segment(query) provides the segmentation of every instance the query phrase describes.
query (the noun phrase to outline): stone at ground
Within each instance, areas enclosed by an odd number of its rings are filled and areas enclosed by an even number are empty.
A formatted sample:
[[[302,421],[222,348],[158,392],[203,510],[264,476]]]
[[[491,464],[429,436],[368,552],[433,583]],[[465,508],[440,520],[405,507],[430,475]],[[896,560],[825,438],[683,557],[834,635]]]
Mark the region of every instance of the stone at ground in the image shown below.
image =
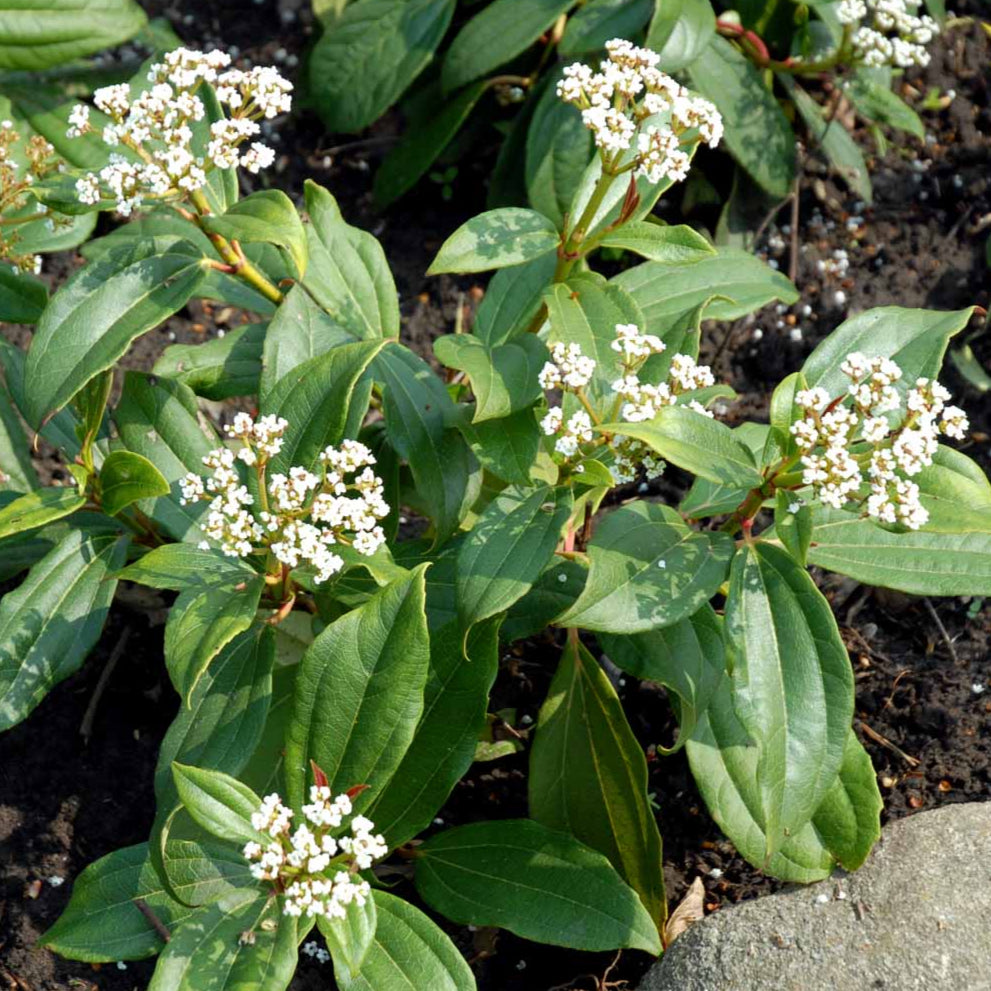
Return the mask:
[[[720,911],[691,927],[643,979],[639,991],[945,991],[991,991],[991,802],[951,805],[890,823],[867,863],[856,874],[836,873],[832,878],[810,886],[794,888]]]

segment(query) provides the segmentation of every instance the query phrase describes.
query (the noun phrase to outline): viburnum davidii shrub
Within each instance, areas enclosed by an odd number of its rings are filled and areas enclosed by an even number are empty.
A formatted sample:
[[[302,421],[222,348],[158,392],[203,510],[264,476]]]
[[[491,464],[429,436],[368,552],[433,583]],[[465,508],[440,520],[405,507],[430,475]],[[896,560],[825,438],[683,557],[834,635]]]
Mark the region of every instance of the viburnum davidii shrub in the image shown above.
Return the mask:
[[[49,299],[26,355],[5,344],[1,352],[10,402],[68,459],[76,484],[39,488],[17,419],[3,419],[13,458],[0,515],[3,575],[27,574],[0,606],[0,723],[13,726],[85,659],[121,579],[177,592],[165,629],[165,666],[182,703],[162,745],[155,780],[157,811],[149,841],[102,857],[76,880],[70,905],[43,941],[65,956],[104,962],[159,955],[151,989],[285,988],[312,927],[325,936],[339,988],[472,989],[472,971],[444,932],[402,896],[411,892],[447,919],[578,949],[662,951],[667,910],[659,833],[642,749],[599,657],[668,689],[690,764],[711,813],[746,859],[781,879],[807,882],[862,863],[877,836],[881,803],[869,759],[851,729],[854,678],[834,617],[807,566],[916,594],[991,594],[991,486],[974,463],[943,440],[967,441],[967,418],[936,380],[947,344],[972,313],[881,308],[847,320],[774,390],[768,422],[728,427],[720,418],[733,392],[698,362],[701,319],[734,319],[772,300],[796,301],[792,284],[746,253],[716,250],[694,231],[650,218],[660,194],[685,177],[697,146],[720,140],[719,113],[656,69],[654,53],[617,41],[602,72],[572,67],[559,90],[598,148],[561,226],[531,209],[500,209],[472,218],[443,244],[432,272],[495,272],[470,331],[435,341],[445,377],[400,343],[396,290],[376,240],[346,223],[329,192],[308,182],[305,220],[282,192],[239,196],[236,169],[261,170],[271,158],[258,123],[289,109],[289,85],[270,69],[233,70],[223,54],[176,51],[130,87],[103,90],[72,118],[76,132],[96,131],[117,151],[104,168],[41,180],[41,193],[68,210],[113,210],[132,219],[84,249],[89,262]],[[503,645],[541,634],[558,667],[529,740],[529,817],[425,831],[473,760],[497,757],[486,712]],[[263,318],[202,345],[169,347],[151,373],[125,372],[120,397],[108,407],[114,364],[134,341],[197,296],[239,305]],[[608,280],[592,268],[602,247],[646,259]],[[221,433],[202,414],[200,401],[246,397]],[[644,483],[666,471],[685,494],[677,506],[658,501]],[[399,538],[400,511],[423,519],[420,536]]]

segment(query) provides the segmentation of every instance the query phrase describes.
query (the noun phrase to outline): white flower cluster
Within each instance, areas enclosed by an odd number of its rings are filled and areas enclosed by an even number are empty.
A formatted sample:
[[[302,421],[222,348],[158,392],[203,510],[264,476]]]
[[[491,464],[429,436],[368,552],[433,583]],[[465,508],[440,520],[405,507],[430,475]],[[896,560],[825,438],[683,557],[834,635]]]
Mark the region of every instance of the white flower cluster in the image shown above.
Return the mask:
[[[916,530],[928,521],[928,511],[921,505],[918,485],[909,479],[933,462],[940,434],[961,440],[970,426],[965,413],[959,407],[947,405],[951,393],[937,382],[920,377],[906,395],[903,422],[893,429],[887,415],[902,410],[902,398],[896,384],[902,377],[902,370],[893,360],[853,352],[842,363],[841,370],[850,380],[847,396],[831,397],[821,386],[798,392],[794,399],[804,415],[790,429],[802,454],[803,484],[812,486],[815,496],[826,505],[840,510],[850,501],[862,502],[866,515],[886,523],[899,523]],[[859,444],[871,447],[855,454],[853,448]],[[865,483],[870,491],[865,500],[860,497]]]
[[[676,404],[683,394],[714,385],[714,378],[708,366],[698,365],[690,355],[676,354],[671,359],[667,382],[658,384],[642,383],[638,374],[647,359],[666,350],[664,343],[654,335],[641,333],[636,324],[617,324],[611,348],[622,356],[622,375],[611,384],[617,414],[628,422],[653,421],[662,407]],[[579,345],[557,343],[550,348],[553,361],[546,363],[539,376],[540,386],[546,390],[558,388],[581,395],[594,374],[597,362],[583,354]],[[555,450],[568,459],[578,454],[581,445],[595,440],[590,414],[583,409],[575,411],[566,420],[561,406],[552,406],[539,424],[545,436],[556,436]],[[634,481],[641,467],[651,479],[660,475],[666,466],[644,444],[631,440],[624,440],[614,447],[615,460],[612,473],[617,484]],[[699,414],[711,417],[712,413],[695,399],[686,404]]]
[[[939,32],[939,26],[931,16],[918,14],[922,0],[841,0],[837,8],[837,17],[842,24],[849,25],[860,24],[853,35],[853,44],[857,55],[865,65],[877,67],[888,65],[905,68],[915,65],[926,66],[931,59],[926,47]],[[861,24],[869,16],[871,24]]]
[[[680,146],[687,134],[689,143],[694,143],[696,131],[699,139],[715,148],[723,133],[722,118],[712,103],[691,93],[656,67],[660,56],[651,50],[637,47],[622,38],[607,42],[607,58],[597,74],[585,63],[575,63],[565,68],[564,77],[557,85],[557,96],[581,110],[583,123],[592,132],[596,144],[603,154],[615,156],[636,146],[635,172],[656,184],[664,180],[679,181],[687,176],[691,157]],[[657,114],[667,114],[668,122],[662,126],[647,120]]]
[[[344,440],[339,448],[329,447],[320,454],[320,474],[297,466],[266,479],[265,469],[269,460],[280,452],[288,423],[284,419],[266,415],[256,421],[246,413],[238,413],[226,433],[243,445],[237,453],[228,447],[212,450],[202,461],[214,473],[207,479],[193,472],[181,478],[182,505],[209,498],[209,512],[202,528],[207,537],[217,542],[226,556],[245,557],[267,547],[280,563],[291,569],[308,563],[316,570],[314,581],[322,584],[343,567],[343,560],[333,549],[341,543],[347,543],[364,556],[373,555],[386,539],[379,521],[389,514],[382,481],[372,470],[375,459],[368,447],[354,440]],[[256,500],[241,479],[236,462],[255,468],[266,496],[257,517],[251,512]]]
[[[250,820],[254,829],[267,835],[268,843],[248,842],[243,849],[243,855],[251,863],[250,872],[256,879],[272,882],[275,889],[284,893],[283,914],[294,916],[344,918],[348,904],[364,905],[370,891],[369,883],[356,877],[357,872],[371,867],[374,861],[388,855],[388,848],[382,836],[374,833],[374,824],[364,816],[356,815],[351,819],[349,832],[334,836],[331,831],[341,829],[352,812],[352,802],[348,793],[333,796],[326,784],[310,788],[310,803],[302,809],[306,821],[291,831],[293,812],[283,805],[279,794],[268,794]]]
[[[129,85],[117,84],[95,90],[94,105],[111,119],[101,132],[104,143],[111,147],[127,147],[140,161],[121,153],[112,153],[107,167],[79,178],[75,187],[82,204],[98,204],[108,189],[120,214],[127,216],[141,206],[146,197],[158,198],[195,192],[205,185],[210,168],[231,168],[237,165],[256,173],[274,162],[274,151],[255,139],[261,132],[259,121],[290,111],[292,85],[271,67],[258,67],[248,70],[229,68],[231,57],[222,51],[201,52],[180,48],[166,54],[163,62],[152,65],[147,75],[148,87],[133,97]],[[215,86],[219,102],[225,105],[231,116],[212,122],[205,157],[193,151],[193,125],[206,117],[206,106],[196,92],[203,83]],[[89,106],[80,103],[70,112],[68,137],[77,137],[92,130]]]

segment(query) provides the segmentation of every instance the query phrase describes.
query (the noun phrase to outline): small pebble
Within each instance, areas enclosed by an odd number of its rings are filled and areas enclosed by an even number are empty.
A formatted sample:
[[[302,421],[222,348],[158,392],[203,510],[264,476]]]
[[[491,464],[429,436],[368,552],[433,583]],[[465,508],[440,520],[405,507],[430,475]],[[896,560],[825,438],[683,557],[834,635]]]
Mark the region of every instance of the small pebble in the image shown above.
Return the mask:
[[[981,694],[985,691],[986,687],[985,683],[979,682],[974,682],[971,686],[971,691],[975,694]]]
[[[60,887],[63,883],[64,885],[65,878],[59,875],[53,875],[47,879],[50,886],[54,888]]]
[[[527,715],[523,715],[520,721],[523,725],[527,726],[532,724],[533,720],[531,716]]]

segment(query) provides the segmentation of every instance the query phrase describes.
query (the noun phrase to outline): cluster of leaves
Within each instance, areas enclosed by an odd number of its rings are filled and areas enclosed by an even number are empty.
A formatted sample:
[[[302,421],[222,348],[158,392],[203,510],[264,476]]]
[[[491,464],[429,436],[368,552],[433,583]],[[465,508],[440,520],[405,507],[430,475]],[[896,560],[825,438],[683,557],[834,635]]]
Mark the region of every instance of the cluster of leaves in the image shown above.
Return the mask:
[[[647,790],[647,762],[595,650],[625,671],[668,688],[692,770],[713,816],[749,861],[783,879],[807,882],[862,863],[878,834],[879,796],[869,759],[852,732],[853,673],[829,605],[806,569],[810,563],[865,582],[928,595],[991,594],[991,484],[966,456],[943,448],[918,480],[930,522],[910,533],[804,499],[791,432],[799,388],[843,393],[842,359],[856,349],[897,360],[908,383],[938,374],[948,342],[972,313],[875,309],[843,323],[773,395],[770,422],[730,427],[684,406],[665,406],[652,421],[608,423],[601,403],[615,372],[614,327],[633,324],[684,356],[698,357],[702,319],[734,319],[775,300],[791,304],[798,294],[786,278],[743,252],[714,249],[694,231],[647,220],[664,187],[606,170],[598,158],[585,169],[563,219],[512,207],[473,218],[444,243],[431,271],[495,271],[470,332],[440,338],[435,354],[453,373],[449,383],[400,341],[396,288],[376,238],[347,224],[329,191],[307,182],[303,217],[284,193],[268,190],[241,198],[234,170],[216,169],[189,200],[155,208],[83,248],[87,263],[46,301],[27,353],[2,343],[0,562],[4,579],[27,573],[0,604],[0,728],[25,719],[54,685],[77,669],[97,639],[120,579],[177,592],[165,629],[165,664],[182,706],[163,742],[155,777],[157,814],[149,841],[97,860],[76,882],[69,908],[44,940],[61,954],[97,962],[160,955],[151,989],[286,987],[312,918],[282,915],[283,894],[257,882],[238,847],[258,837],[250,818],[265,793],[279,792],[298,813],[313,782],[354,793],[355,809],[373,820],[425,903],[454,922],[506,928],[528,938],[589,951],[625,947],[660,953],[667,911],[658,825]],[[323,448],[356,437],[374,451],[391,513],[383,522],[388,544],[367,557],[341,545],[344,568],[325,584],[260,554],[230,559],[202,539],[203,504],[184,500],[179,482],[222,443],[199,403],[235,397],[288,424],[270,471],[316,465]],[[561,655],[530,746],[529,818],[460,825],[418,840],[479,752],[502,645],[555,629]],[[463,990],[475,986],[469,968],[441,929],[367,870],[374,896],[342,920],[320,919],[340,988],[388,991],[402,985]],[[546,403],[539,377],[550,344],[575,345],[598,362],[586,397],[601,445],[576,467],[557,456],[538,425]],[[262,317],[204,345],[169,347],[150,374],[126,371],[118,400],[109,406],[114,366],[133,342],[198,297],[230,302]],[[616,506],[609,445],[628,437],[695,478],[677,509],[640,497]],[[67,456],[76,485],[39,486],[22,420]],[[620,249],[643,259],[609,280],[591,270],[601,249]],[[399,506],[429,521],[421,537],[400,539]]]
[[[554,96],[562,65],[576,59],[595,60],[609,38],[623,37],[660,53],[659,69],[678,76],[718,106],[726,127],[725,147],[741,169],[736,198],[780,200],[791,192],[796,173],[795,123],[862,201],[871,202],[871,182],[863,153],[838,118],[836,101],[845,98],[884,148],[884,126],[922,138],[924,126],[915,111],[892,91],[893,70],[852,65],[852,53],[832,1],[788,6],[748,1],[720,14],[708,0],[495,0],[471,9],[466,21],[456,14],[455,0],[314,0],[322,32],[309,57],[307,78],[311,103],[332,131],[357,132],[369,126],[401,98],[408,126],[404,140],[386,156],[374,179],[376,199],[384,206],[412,188],[441,156],[453,159],[474,143],[503,140],[490,188],[491,207],[524,202],[556,219],[567,206],[593,151],[590,136]],[[838,84],[828,108],[823,108],[798,82],[805,77],[815,80],[835,77]],[[946,21],[941,1],[928,4],[936,20]],[[516,111],[494,113],[487,100]]]

